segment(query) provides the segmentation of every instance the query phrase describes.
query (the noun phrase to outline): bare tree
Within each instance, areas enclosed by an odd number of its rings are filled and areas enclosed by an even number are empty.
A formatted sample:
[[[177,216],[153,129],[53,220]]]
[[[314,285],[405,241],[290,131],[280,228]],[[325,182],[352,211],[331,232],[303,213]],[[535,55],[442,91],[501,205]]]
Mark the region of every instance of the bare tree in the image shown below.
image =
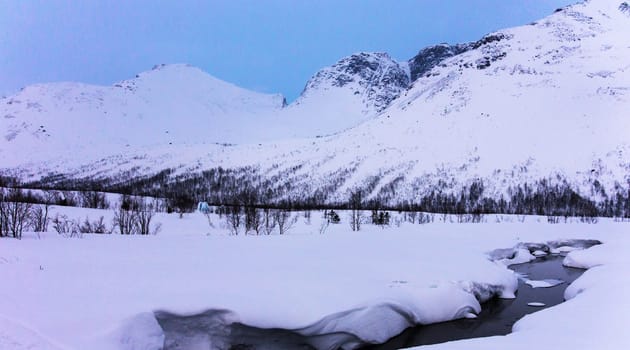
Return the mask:
[[[79,193],[80,202],[82,207],[100,209],[109,209],[109,204],[104,193],[96,191],[85,191]]]
[[[260,235],[261,232],[263,227],[263,216],[260,209],[254,208],[253,212],[250,213],[249,221],[249,225],[252,230],[257,234],[255,235]]]
[[[306,225],[311,225],[311,211],[308,209],[307,208],[304,212],[304,221]]]
[[[282,235],[288,232],[293,226],[297,222],[298,216],[293,216],[289,210],[283,209],[279,209],[274,211],[274,217],[277,224],[279,230],[279,234]]]
[[[276,226],[277,222],[275,217],[269,208],[265,208],[263,211],[263,224],[264,232],[266,235],[270,235],[274,230]]]
[[[56,193],[52,191],[44,191],[43,198],[43,203],[39,205],[34,206],[32,210],[30,225],[34,232],[47,232],[50,220],[49,215],[49,210],[50,206],[54,203],[57,197]]]
[[[363,221],[362,204],[362,194],[361,190],[356,190],[351,192],[349,206],[351,210],[350,215],[350,224],[352,231],[359,231],[361,227],[362,219]]]
[[[48,213],[48,207],[44,205],[35,205],[32,209],[29,226],[31,227],[33,231],[38,233],[47,231],[49,222]]]
[[[242,209],[239,205],[234,205],[227,208],[226,219],[227,226],[230,230],[231,234],[238,235],[240,226],[241,226],[243,219],[244,221]]]
[[[133,198],[130,196],[123,196],[114,215],[114,228],[118,228],[119,233],[123,235],[138,234],[142,235],[157,234],[161,227],[160,224],[152,226],[152,221],[158,205],[159,203],[155,200],[149,201],[142,198]]]
[[[2,194],[2,198],[0,201],[0,227],[2,230],[4,236],[11,236],[15,238],[21,239],[23,230],[27,226],[31,213],[32,204],[30,203],[21,202],[23,194],[21,189],[13,188]]]
[[[6,212],[5,207],[6,207],[5,202],[5,198],[6,196],[4,188],[0,188],[0,237],[3,237],[8,232]]]
[[[141,199],[136,202],[136,212],[135,216],[137,229],[136,232],[142,235],[157,234],[161,227],[161,224],[155,225],[151,230],[151,222],[154,216],[158,204],[156,200],[150,201],[143,199]]]
[[[136,215],[135,211],[138,204],[130,196],[124,195],[117,207],[118,209],[114,212],[113,227],[118,228],[120,235],[126,235],[135,234],[137,229],[136,220]]]
[[[330,217],[326,209],[324,212],[319,231],[320,234],[324,234],[330,224]]]
[[[412,211],[407,213],[407,221],[411,223],[411,224],[415,224],[418,213],[414,211]]]

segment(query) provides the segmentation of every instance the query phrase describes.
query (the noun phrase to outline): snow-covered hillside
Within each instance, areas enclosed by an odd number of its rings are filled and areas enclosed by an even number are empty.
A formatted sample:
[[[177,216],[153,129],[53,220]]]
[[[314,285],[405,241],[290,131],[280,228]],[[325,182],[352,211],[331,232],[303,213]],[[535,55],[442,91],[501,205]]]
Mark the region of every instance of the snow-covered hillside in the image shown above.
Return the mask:
[[[307,137],[330,134],[354,126],[385,108],[409,86],[407,65],[395,62],[386,54],[359,53],[343,59],[334,65],[321,70],[309,81],[299,99],[286,108],[286,102],[281,95],[268,95],[246,90],[215,78],[195,67],[181,64],[155,66],[152,70],[108,87],[74,83],[56,83],[28,86],[16,95],[0,100],[0,133],[0,152],[9,158],[8,165],[13,165],[27,159],[48,159],[64,153],[80,154],[81,158],[97,155],[104,156],[118,150],[136,146],[175,145],[202,143],[254,143],[286,138]]]
[[[314,128],[320,130],[330,130],[331,125],[338,131],[353,126],[382,111],[403,92],[408,88],[410,81],[407,63],[397,63],[387,53],[358,53],[342,59],[338,62],[317,72],[307,83],[305,88],[300,97],[288,108],[288,112],[299,116],[300,122],[315,121],[314,125],[295,124],[295,128]]]
[[[268,114],[281,110],[284,99],[279,95],[266,95],[252,92],[219,80],[196,68],[186,65],[177,64],[173,65],[160,65],[131,79],[106,87],[74,83],[57,83],[28,86],[16,95],[0,100],[0,129],[2,133],[0,140],[0,150],[3,159],[21,159],[35,151],[46,153],[47,157],[55,156],[53,152],[74,152],[87,149],[86,154],[103,154],[112,148],[143,145],[198,142],[209,140],[231,140],[237,138],[243,139],[256,136],[257,130],[242,126],[257,123]]]
[[[314,75],[300,98],[276,115],[279,120],[288,116],[306,129],[282,133],[288,137],[304,135],[314,123],[328,124],[336,118],[340,127],[348,126],[332,111],[337,110],[355,120],[366,119],[360,125],[327,137],[288,140],[235,146],[197,145],[133,148],[103,159],[70,155],[42,163],[23,162],[32,145],[24,145],[7,169],[29,180],[36,180],[50,172],[64,174],[68,177],[110,179],[121,176],[151,175],[167,168],[174,169],[173,174],[189,174],[219,167],[248,171],[273,183],[278,175],[289,184],[289,194],[297,197],[325,191],[327,202],[347,198],[347,189],[359,186],[364,188],[371,199],[377,196],[415,201],[439,188],[456,189],[483,178],[487,196],[508,195],[510,186],[547,179],[558,184],[568,183],[583,196],[600,200],[620,189],[626,188],[630,177],[630,118],[630,44],[625,36],[630,30],[630,17],[625,4],[617,0],[593,0],[564,8],[538,22],[489,34],[476,42],[451,47],[441,46],[429,48],[406,64],[395,63],[384,54],[360,54],[352,56]],[[288,125],[272,123],[263,127],[263,132]],[[406,78],[418,76],[405,90]],[[199,133],[197,125],[190,128],[192,134]],[[318,110],[321,118],[312,117]]]

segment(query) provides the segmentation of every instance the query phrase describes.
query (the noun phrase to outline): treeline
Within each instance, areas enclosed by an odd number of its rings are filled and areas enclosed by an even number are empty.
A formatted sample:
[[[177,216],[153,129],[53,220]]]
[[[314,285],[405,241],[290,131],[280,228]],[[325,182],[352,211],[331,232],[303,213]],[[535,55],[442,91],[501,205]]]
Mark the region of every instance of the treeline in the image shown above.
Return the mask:
[[[85,233],[112,233],[117,232],[124,235],[137,234],[141,235],[156,234],[160,229],[160,225],[152,223],[153,215],[162,208],[160,200],[123,195],[120,200],[111,206],[114,210],[114,216],[111,224],[106,223],[103,216],[96,220],[84,219],[72,219],[64,215],[57,214],[52,218],[49,210],[52,205],[79,206],[101,209],[109,209],[110,205],[104,193],[93,191],[86,191],[85,192],[42,190],[38,191],[24,190],[15,187],[11,188],[0,188],[0,237],[9,237],[21,239],[23,232],[29,230],[37,233],[48,232],[49,225],[59,234],[71,237],[79,237]]]
[[[61,190],[104,191],[132,195],[149,196],[164,199],[168,211],[186,212],[194,209],[198,202],[206,202],[214,206],[285,209],[289,210],[346,209],[412,211],[435,213],[480,215],[493,213],[502,214],[597,217],[595,216],[630,218],[630,183],[625,188],[619,184],[612,193],[607,193],[596,179],[590,184],[591,192],[588,196],[579,192],[567,181],[560,179],[543,179],[530,183],[511,185],[501,194],[490,193],[482,179],[477,179],[464,186],[439,180],[434,185],[422,184],[424,189],[415,193],[400,191],[406,180],[400,176],[376,189],[380,179],[374,176],[368,177],[363,186],[355,187],[340,195],[340,190],[355,171],[357,167],[350,167],[327,174],[324,183],[313,183],[299,166],[281,170],[276,167],[263,173],[258,167],[246,167],[227,169],[219,167],[198,173],[178,173],[173,169],[167,169],[150,176],[138,177],[123,173],[117,178],[95,179],[69,179],[53,176],[26,186]],[[358,205],[351,195],[357,191],[362,194]]]

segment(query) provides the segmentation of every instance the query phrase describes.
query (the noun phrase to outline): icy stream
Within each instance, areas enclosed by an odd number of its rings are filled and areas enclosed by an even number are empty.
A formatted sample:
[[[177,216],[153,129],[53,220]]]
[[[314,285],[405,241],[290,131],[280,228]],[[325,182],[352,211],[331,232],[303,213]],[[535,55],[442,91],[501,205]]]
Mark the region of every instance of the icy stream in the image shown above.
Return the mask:
[[[476,319],[463,319],[411,328],[384,344],[366,347],[364,349],[382,350],[397,349],[407,347],[440,343],[455,340],[509,334],[515,322],[526,315],[564,302],[564,292],[567,286],[582,274],[584,270],[562,266],[563,255],[547,255],[530,262],[510,266],[510,268],[523,276],[520,280],[516,299],[504,299],[494,298],[482,305],[482,310]],[[538,285],[545,285],[545,281],[556,281],[561,279],[562,283],[546,287],[532,287],[531,284]]]
[[[477,318],[464,318],[452,321],[425,325],[409,328],[383,344],[365,346],[365,342],[353,334],[342,332],[330,332],[319,335],[304,336],[299,330],[273,329],[264,329],[253,327],[237,322],[229,310],[210,310],[196,315],[184,316],[156,311],[155,316],[165,335],[164,349],[191,349],[204,348],[234,350],[241,349],[256,350],[275,349],[279,350],[308,349],[397,349],[414,346],[440,343],[455,340],[510,334],[514,323],[526,315],[563,302],[565,288],[581,275],[584,270],[575,268],[566,267],[562,265],[565,254],[549,254],[550,247],[545,246],[545,253],[536,254],[535,260],[510,266],[519,276],[518,289],[516,299],[507,299],[493,298],[482,305],[482,309]],[[595,244],[585,241],[588,246]],[[395,310],[391,305],[384,305]],[[534,247],[526,247],[531,251]],[[401,315],[405,314],[403,309]]]

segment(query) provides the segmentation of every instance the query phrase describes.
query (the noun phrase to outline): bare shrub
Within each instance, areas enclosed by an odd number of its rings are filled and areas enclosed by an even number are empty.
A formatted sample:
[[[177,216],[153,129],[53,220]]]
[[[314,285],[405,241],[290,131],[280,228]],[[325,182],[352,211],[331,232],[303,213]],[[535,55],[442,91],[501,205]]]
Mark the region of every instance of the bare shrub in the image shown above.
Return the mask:
[[[70,219],[65,215],[56,214],[52,221],[53,225],[53,229],[59,234],[65,237],[73,237],[82,238],[82,233],[79,229],[80,225],[79,223]]]
[[[111,231],[108,231],[107,226],[104,221],[104,217],[101,215],[99,219],[91,222],[87,216],[82,224],[76,224],[78,232],[83,233],[91,233],[100,234],[111,233]]]

